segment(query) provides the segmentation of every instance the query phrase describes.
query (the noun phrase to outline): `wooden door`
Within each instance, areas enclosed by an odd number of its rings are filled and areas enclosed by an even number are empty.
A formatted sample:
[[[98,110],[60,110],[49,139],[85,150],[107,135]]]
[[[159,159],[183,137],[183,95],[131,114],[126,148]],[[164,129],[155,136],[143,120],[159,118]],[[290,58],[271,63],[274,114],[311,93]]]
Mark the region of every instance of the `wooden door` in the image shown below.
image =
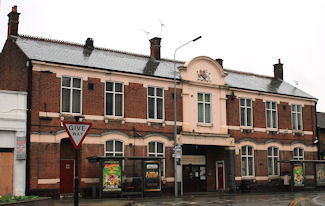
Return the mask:
[[[0,195],[11,194],[12,196],[13,192],[13,172],[14,158],[14,154],[13,149],[8,149],[8,151],[2,152],[4,151],[0,151]]]
[[[217,186],[217,190],[224,190],[225,187],[224,182],[224,162],[222,161],[217,161],[216,164],[216,174],[217,178],[216,176]]]
[[[60,193],[73,193],[74,173],[74,160],[60,160]]]

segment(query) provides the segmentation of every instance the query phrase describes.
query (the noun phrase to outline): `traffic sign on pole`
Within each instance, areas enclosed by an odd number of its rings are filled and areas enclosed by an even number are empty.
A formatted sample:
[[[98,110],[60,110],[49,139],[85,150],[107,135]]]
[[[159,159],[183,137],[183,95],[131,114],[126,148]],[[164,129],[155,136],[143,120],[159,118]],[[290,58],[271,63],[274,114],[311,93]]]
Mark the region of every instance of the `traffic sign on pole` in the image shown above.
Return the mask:
[[[77,151],[80,147],[84,139],[88,133],[91,127],[92,127],[92,123],[86,122],[63,122],[63,125],[70,138],[70,139],[74,146]]]

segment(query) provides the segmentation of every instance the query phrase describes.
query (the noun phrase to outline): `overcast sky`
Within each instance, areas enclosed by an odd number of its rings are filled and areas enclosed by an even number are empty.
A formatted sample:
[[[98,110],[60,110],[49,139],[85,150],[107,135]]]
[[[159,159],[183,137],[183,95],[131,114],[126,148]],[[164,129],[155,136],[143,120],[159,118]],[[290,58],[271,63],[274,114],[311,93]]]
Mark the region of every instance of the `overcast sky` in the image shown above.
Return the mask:
[[[161,51],[161,57],[172,59],[175,48],[196,37],[202,35],[202,39],[179,50],[176,59],[185,61],[200,55],[223,59],[225,68],[266,75],[273,76],[273,64],[277,63],[279,57],[284,65],[284,80],[310,94],[318,99],[317,111],[325,112],[325,6],[325,0],[207,0],[203,1],[179,0],[144,1],[102,0],[58,0],[54,1],[34,0],[0,0],[0,47],[2,48],[7,36],[7,16],[13,5],[17,5],[20,14],[19,34],[29,35],[80,43],[84,43],[87,37],[93,38],[95,46],[149,55],[150,54],[148,37],[162,36]],[[150,32],[148,36],[144,31]],[[161,23],[165,25],[161,27]]]

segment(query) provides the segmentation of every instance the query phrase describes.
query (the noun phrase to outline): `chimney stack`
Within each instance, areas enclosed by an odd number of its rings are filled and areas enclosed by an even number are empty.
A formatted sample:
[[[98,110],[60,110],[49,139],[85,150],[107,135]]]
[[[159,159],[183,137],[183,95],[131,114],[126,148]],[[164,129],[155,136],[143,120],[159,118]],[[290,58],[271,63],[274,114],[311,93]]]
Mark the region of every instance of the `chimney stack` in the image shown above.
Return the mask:
[[[150,56],[156,59],[156,60],[160,60],[160,49],[161,45],[160,47],[161,38],[157,37],[155,37],[149,40],[151,45],[150,46]]]
[[[284,80],[283,79],[283,65],[280,60],[279,58],[278,60],[278,64],[274,64],[273,67],[274,65],[274,79]]]
[[[8,34],[7,38],[8,38],[12,35],[14,36],[18,36],[18,31],[19,17],[20,13],[17,12],[17,7],[16,5],[12,7],[12,11],[8,14],[9,19],[8,24]]]
[[[93,43],[93,39],[91,38],[87,38],[87,39],[84,46],[83,52],[85,56],[90,56],[92,52],[94,49]]]
[[[219,59],[215,59],[221,66],[223,69],[223,59],[217,58]]]

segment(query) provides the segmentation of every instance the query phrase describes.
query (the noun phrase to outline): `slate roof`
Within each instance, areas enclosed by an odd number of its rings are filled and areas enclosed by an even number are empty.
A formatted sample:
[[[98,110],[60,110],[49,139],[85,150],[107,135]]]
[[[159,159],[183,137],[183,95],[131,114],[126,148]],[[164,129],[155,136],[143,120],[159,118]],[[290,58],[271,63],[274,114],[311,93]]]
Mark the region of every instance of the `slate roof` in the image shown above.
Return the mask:
[[[325,113],[317,112],[317,126],[320,128],[325,129]]]
[[[115,71],[159,77],[172,79],[173,77],[174,61],[166,59],[156,60],[148,56],[136,54],[101,48],[94,48],[90,56],[84,54],[83,51],[84,50],[83,45],[79,44],[27,36],[17,36],[16,43],[26,55],[29,59],[47,62],[101,69],[111,71]],[[234,88],[271,93],[314,99],[316,98],[291,85],[284,81],[276,80],[271,77],[225,69],[226,76],[225,81],[227,86]],[[184,62],[176,61],[176,67],[184,64]],[[179,75],[177,75],[177,79],[180,79]]]

